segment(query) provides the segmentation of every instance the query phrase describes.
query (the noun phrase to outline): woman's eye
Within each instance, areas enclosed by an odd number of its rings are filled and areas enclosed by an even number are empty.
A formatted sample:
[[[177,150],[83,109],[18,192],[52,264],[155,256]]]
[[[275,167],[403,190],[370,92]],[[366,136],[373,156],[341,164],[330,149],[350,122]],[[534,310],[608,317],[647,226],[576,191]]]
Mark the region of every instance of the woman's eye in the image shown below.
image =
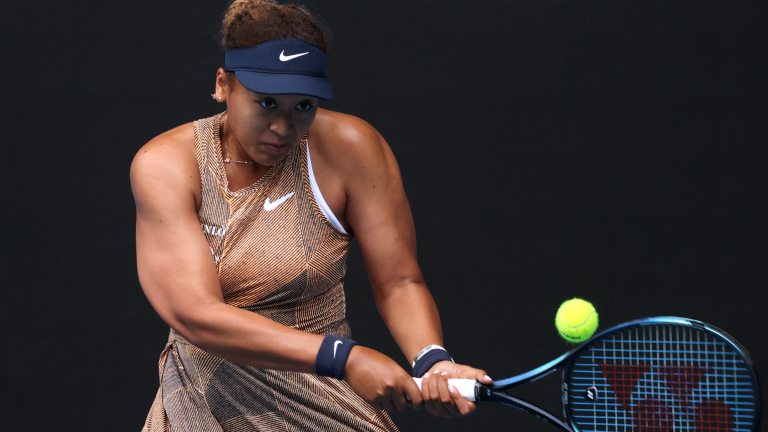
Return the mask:
[[[297,105],[297,109],[301,111],[307,111],[311,109],[312,107],[312,105],[308,103],[302,103]]]
[[[275,102],[273,101],[261,101],[260,104],[265,108],[269,109],[274,108],[277,106]]]

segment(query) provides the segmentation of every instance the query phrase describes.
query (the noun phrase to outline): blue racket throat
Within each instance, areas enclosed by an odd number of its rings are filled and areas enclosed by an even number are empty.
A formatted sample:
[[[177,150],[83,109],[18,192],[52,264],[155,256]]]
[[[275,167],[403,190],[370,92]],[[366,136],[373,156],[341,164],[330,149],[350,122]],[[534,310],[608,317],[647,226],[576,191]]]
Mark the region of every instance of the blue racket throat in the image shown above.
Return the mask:
[[[495,382],[493,386],[475,385],[476,401],[490,401],[508,405],[534,415],[564,431],[581,432],[631,431],[635,432],[700,431],[725,432],[754,432],[759,430],[762,406],[759,382],[753,363],[745,349],[722,330],[699,321],[674,317],[654,317],[628,322],[602,332],[555,360],[523,374]],[[509,389],[541,378],[563,367],[563,419],[526,401],[507,394]]]

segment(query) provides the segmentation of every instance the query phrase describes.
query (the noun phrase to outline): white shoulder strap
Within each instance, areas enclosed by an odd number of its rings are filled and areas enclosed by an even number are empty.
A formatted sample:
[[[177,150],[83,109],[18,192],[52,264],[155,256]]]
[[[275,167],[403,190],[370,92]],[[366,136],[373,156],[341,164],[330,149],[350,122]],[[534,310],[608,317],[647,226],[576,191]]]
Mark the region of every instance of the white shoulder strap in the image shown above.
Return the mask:
[[[327,204],[322,195],[314,176],[310,154],[308,140],[307,143],[307,154],[308,172],[312,190],[315,199],[323,214],[334,227],[339,231],[347,235],[347,233]]]

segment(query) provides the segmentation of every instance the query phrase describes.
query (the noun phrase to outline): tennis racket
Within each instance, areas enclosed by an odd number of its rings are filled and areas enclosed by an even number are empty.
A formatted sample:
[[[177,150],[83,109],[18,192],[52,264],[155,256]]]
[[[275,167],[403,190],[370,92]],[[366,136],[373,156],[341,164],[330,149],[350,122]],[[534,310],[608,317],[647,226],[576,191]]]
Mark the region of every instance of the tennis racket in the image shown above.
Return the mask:
[[[718,432],[754,432],[759,431],[762,405],[758,377],[748,353],[738,342],[721,330],[696,320],[673,317],[654,317],[628,322],[602,332],[567,353],[540,367],[520,375],[494,382],[490,387],[473,380],[455,379],[448,380],[466,399],[479,402],[490,401],[505,404],[537,416],[565,431],[578,432],[632,431],[637,432],[695,431]],[[563,371],[562,396],[564,420],[528,402],[507,394],[509,389],[541,378],[562,367]]]

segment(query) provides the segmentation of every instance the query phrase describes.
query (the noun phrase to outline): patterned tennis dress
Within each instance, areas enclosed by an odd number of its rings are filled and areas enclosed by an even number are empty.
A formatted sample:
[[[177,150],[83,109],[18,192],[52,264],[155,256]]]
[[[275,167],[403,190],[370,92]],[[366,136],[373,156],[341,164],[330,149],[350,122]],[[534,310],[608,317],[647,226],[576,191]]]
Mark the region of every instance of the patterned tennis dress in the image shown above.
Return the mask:
[[[346,318],[343,285],[347,254],[352,237],[336,228],[324,211],[325,203],[314,183],[306,138],[256,183],[235,193],[229,190],[219,140],[219,127],[222,113],[212,117],[194,122],[195,147],[202,184],[202,202],[198,216],[218,269],[221,286],[226,303],[261,315],[287,326],[306,332],[350,337],[350,329]],[[309,374],[261,369],[230,362],[199,349],[171,329],[167,344],[159,359],[160,386],[142,432],[295,431],[397,431],[388,414],[367,404],[343,381]]]

